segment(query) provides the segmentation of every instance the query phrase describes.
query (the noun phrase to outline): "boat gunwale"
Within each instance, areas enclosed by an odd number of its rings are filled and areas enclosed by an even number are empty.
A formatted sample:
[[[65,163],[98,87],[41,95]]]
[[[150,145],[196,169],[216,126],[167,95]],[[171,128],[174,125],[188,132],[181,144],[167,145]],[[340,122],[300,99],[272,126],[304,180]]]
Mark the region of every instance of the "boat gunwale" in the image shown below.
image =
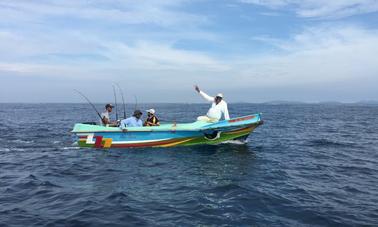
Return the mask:
[[[227,122],[252,116],[258,116],[258,120],[255,122],[240,124],[244,121],[239,121],[238,123],[232,122],[228,124],[230,125],[211,127],[201,126],[201,128],[193,129],[187,129],[177,128],[173,123],[171,129],[164,128],[164,129],[157,127],[132,127],[128,129],[124,132],[123,130],[118,127],[101,126],[104,128],[110,128],[119,129],[117,130],[100,130],[80,131],[76,131],[72,130],[71,133],[106,133],[116,133],[139,132],[178,132],[176,131],[182,132],[189,131],[191,132],[196,131],[203,132],[201,131],[214,130],[223,128],[236,127],[240,127],[247,126],[258,125],[262,124],[263,121],[261,119],[261,113],[257,113],[257,114],[248,115],[229,119],[230,120],[225,120],[210,124],[207,125],[209,125],[222,123],[227,121]],[[194,122],[192,123],[180,123],[183,124],[191,124],[196,123]],[[247,121],[249,120],[244,120]],[[82,123],[77,123],[80,124]],[[95,125],[98,126],[100,125]]]
[[[187,131],[191,132],[196,131],[201,132],[211,130],[215,130],[224,128],[237,127],[247,127],[255,125],[260,125],[262,121],[258,121],[258,122],[247,124],[232,126],[215,127],[211,127],[202,129],[173,129],[169,130],[165,129],[156,130],[134,130],[122,131],[121,129],[116,131],[70,131],[73,133],[115,133],[119,133],[138,132],[178,132],[176,131],[183,132]]]

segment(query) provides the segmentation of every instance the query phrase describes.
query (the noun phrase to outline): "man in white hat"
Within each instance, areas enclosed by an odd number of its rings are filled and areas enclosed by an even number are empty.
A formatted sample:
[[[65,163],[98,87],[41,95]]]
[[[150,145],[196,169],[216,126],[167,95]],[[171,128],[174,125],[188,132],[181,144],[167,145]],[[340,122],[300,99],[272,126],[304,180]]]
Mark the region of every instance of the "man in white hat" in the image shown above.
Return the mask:
[[[230,120],[227,104],[223,99],[223,95],[222,93],[218,93],[215,97],[212,97],[208,95],[204,92],[200,90],[198,86],[196,84],[195,89],[206,101],[212,102],[212,106],[211,107],[208,111],[206,115],[207,116],[201,116],[197,118],[198,121],[215,122],[219,121],[221,118],[223,113],[223,115],[225,120]]]
[[[159,126],[160,124],[158,119],[155,114],[155,110],[153,109],[148,109],[150,110],[146,110],[147,114],[148,114],[147,118],[144,123],[144,126]]]

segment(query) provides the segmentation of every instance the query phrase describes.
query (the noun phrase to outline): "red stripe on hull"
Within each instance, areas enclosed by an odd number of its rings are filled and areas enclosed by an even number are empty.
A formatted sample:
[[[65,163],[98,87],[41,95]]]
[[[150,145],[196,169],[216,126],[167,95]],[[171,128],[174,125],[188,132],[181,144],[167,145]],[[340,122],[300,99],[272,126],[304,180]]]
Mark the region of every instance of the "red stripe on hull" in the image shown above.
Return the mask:
[[[159,146],[168,144],[181,141],[182,140],[186,139],[187,138],[183,138],[181,139],[174,139],[162,141],[152,142],[147,143],[143,143],[125,144],[112,144],[111,147],[114,148],[120,148],[137,147],[155,146]]]

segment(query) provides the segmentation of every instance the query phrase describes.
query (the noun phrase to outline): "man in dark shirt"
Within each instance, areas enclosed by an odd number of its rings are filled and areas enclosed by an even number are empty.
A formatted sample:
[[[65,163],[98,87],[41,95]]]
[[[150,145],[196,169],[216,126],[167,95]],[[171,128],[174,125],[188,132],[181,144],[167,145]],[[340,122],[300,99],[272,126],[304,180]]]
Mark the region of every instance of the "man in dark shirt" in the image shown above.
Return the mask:
[[[144,126],[159,126],[160,124],[158,119],[155,115],[155,111],[154,109],[151,109],[147,110],[147,112],[148,115],[146,121],[144,122]]]

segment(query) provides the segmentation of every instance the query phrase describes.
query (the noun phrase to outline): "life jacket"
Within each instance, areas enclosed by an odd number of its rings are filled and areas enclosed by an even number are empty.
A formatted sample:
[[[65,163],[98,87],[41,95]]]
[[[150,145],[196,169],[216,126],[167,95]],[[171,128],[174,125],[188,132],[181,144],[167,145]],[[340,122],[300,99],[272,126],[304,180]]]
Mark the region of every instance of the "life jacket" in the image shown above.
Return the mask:
[[[157,117],[155,116],[151,117],[153,118],[147,118],[144,124],[144,125],[148,126],[148,123],[157,124],[159,121]]]

